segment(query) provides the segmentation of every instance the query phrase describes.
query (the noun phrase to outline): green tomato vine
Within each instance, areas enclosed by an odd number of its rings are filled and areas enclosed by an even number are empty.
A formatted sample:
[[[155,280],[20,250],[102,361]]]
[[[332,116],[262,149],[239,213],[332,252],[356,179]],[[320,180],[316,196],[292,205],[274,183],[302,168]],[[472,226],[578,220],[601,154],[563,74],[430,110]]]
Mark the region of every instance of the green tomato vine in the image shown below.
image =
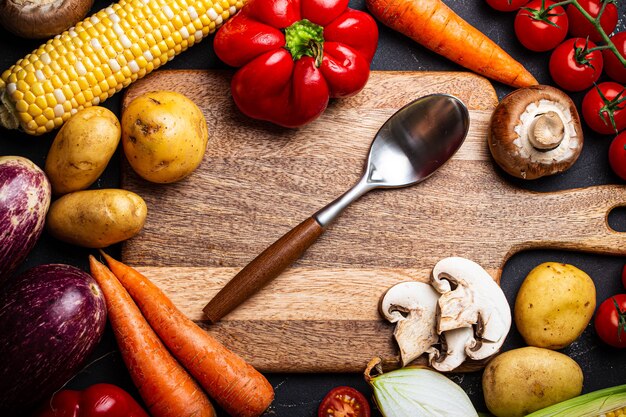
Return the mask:
[[[581,14],[593,25],[603,40],[605,44],[589,49],[588,52],[592,52],[596,50],[609,49],[617,58],[622,65],[626,68],[626,58],[622,56],[600,24],[600,20],[608,4],[615,3],[615,0],[601,0],[602,5],[597,17],[593,17],[581,6],[577,0],[565,0],[551,5],[545,9],[548,14],[553,9],[559,6],[563,7],[569,5],[576,7]],[[542,9],[544,8],[545,0],[542,0]]]

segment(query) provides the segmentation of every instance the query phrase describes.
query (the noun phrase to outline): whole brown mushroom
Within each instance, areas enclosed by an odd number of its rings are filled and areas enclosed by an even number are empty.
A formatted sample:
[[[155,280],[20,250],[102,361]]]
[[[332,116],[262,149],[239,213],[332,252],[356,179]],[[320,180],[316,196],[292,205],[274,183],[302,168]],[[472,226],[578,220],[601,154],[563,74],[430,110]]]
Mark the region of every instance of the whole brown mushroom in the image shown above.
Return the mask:
[[[61,33],[83,19],[93,5],[93,0],[0,0],[0,24],[7,30],[21,37],[33,39],[47,38]]]
[[[490,151],[498,165],[509,174],[522,179],[534,179],[563,172],[571,167],[578,158],[582,150],[584,139],[579,115],[573,102],[564,92],[549,86],[539,85],[526,88],[519,89],[504,97],[492,115],[488,139]]]

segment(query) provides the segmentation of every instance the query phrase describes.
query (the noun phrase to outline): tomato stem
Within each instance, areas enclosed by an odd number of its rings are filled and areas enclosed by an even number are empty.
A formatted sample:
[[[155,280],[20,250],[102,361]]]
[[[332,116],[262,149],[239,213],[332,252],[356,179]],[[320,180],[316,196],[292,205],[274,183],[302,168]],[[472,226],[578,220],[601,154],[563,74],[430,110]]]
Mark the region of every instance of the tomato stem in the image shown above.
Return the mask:
[[[594,18],[581,6],[577,0],[566,0],[554,4],[548,7],[545,12],[547,12],[559,6],[571,5],[577,8],[582,15],[593,25],[605,43],[606,44],[604,49],[610,49],[612,53],[616,56],[619,62],[626,68],[626,58],[621,55],[600,24],[601,17],[605,9],[609,3],[614,3],[614,0],[602,0],[602,6],[596,18]],[[545,2],[542,0],[542,9],[543,11]]]
[[[622,333],[626,332],[626,312],[622,311],[618,303],[614,297],[612,297],[612,300],[616,309],[618,316],[618,327],[617,331],[618,335],[618,339],[621,343],[621,337]]]
[[[560,27],[556,23],[549,20],[549,17],[558,16],[562,14],[551,14],[550,11],[557,5],[555,4],[547,8],[545,6],[545,0],[542,0],[541,6],[539,10],[523,7],[525,8],[521,8],[529,13],[529,17],[534,20],[543,22],[547,24],[556,27]],[[567,0],[561,3],[568,4],[574,0]]]
[[[616,134],[618,131],[614,117],[615,111],[625,108],[619,106],[626,101],[626,88],[624,89],[611,100],[608,99],[597,85],[595,87],[599,95],[603,101],[604,105],[598,112],[601,120],[608,126],[604,113],[606,113]]]

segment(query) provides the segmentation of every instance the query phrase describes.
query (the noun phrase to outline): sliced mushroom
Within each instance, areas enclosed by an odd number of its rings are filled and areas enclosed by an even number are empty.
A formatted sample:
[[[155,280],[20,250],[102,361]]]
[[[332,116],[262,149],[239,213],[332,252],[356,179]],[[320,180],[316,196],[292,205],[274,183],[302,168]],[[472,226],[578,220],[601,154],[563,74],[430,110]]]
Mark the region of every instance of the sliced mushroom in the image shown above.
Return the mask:
[[[436,330],[436,316],[439,294],[428,284],[420,282],[403,282],[392,287],[385,293],[379,306],[381,315],[392,323],[397,323],[394,332],[394,336],[399,346],[401,359],[404,366],[423,354],[428,349],[439,340]]]
[[[429,363],[435,369],[442,372],[448,372],[453,370],[460,366],[467,358],[466,350],[471,349],[475,344],[475,340],[473,336],[473,328],[459,328],[444,332],[440,335],[441,343],[441,351],[433,347],[428,351],[429,355]]]
[[[47,38],[61,33],[83,19],[93,5],[94,0],[0,0],[0,24],[9,31],[21,37],[34,39]]]
[[[467,339],[465,345],[465,352],[469,358],[478,360],[486,358],[496,353],[502,345],[510,329],[511,323],[511,310],[504,294],[501,289],[488,273],[478,264],[465,258],[451,257],[440,261],[434,266],[431,284],[441,295],[438,302],[439,308],[438,333],[443,333],[462,328],[472,329],[472,332],[464,332]]]
[[[563,92],[553,87],[542,85],[519,89],[504,97],[492,115],[488,139],[491,152],[495,160],[504,171],[518,178],[533,179],[562,172],[570,168],[579,157],[583,146],[583,135],[580,119],[573,101]]]

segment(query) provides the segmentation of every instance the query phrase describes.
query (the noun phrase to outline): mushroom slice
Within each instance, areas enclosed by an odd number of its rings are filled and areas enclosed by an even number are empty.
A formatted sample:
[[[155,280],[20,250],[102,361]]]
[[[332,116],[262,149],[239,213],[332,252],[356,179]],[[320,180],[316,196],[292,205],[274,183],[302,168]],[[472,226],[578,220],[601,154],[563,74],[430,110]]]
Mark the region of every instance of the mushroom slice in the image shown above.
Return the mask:
[[[502,345],[510,329],[511,323],[511,311],[505,296],[501,289],[488,273],[477,263],[461,257],[450,257],[440,261],[434,266],[431,284],[441,295],[438,302],[439,308],[438,333],[442,334],[460,328],[472,328],[472,337],[467,342],[465,352],[469,358],[477,360],[484,359],[496,353]]]
[[[568,170],[579,157],[583,146],[583,135],[580,119],[574,103],[566,94],[553,87],[541,85],[519,89],[504,97],[492,115],[488,141],[491,152],[498,165],[508,173],[518,178],[534,179]]]
[[[434,347],[429,350],[429,364],[435,369],[441,372],[448,372],[453,370],[460,366],[467,358],[466,350],[470,349],[476,344],[472,328],[468,327],[464,327],[444,332],[440,335],[442,350],[441,352]]]
[[[381,315],[391,323],[397,323],[394,332],[394,336],[399,346],[401,359],[404,366],[417,358],[438,341],[438,335],[436,329],[437,302],[439,295],[429,284],[420,282],[403,282],[392,287],[384,294],[379,307]]]

